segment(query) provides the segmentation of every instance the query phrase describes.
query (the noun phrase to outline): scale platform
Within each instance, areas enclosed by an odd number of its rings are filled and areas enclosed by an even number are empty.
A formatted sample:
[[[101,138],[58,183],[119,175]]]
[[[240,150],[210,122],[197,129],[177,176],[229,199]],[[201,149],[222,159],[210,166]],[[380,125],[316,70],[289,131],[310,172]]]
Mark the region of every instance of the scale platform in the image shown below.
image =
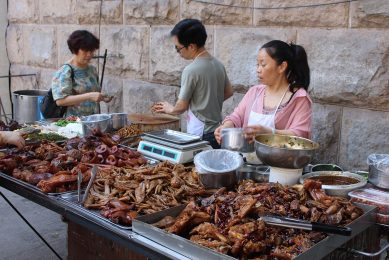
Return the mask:
[[[202,151],[208,150],[212,148],[207,141],[201,141],[201,140],[188,143],[179,143],[181,144],[170,142],[169,140],[163,139],[163,140],[149,134],[143,136],[138,146],[138,151],[143,154],[160,160],[167,160],[173,163],[185,163],[192,162],[195,155]]]

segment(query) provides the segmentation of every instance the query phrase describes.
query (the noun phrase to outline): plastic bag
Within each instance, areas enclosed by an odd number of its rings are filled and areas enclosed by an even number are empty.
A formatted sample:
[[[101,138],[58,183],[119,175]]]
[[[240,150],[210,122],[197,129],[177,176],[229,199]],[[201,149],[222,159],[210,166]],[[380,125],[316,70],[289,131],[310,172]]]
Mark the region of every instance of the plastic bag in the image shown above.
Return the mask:
[[[198,153],[194,158],[194,163],[198,172],[201,173],[221,173],[235,171],[243,165],[243,159],[239,153],[223,149],[216,149],[214,150],[209,150]]]
[[[386,173],[389,174],[389,154],[370,154],[367,159],[367,163],[369,166],[373,166],[377,169]]]

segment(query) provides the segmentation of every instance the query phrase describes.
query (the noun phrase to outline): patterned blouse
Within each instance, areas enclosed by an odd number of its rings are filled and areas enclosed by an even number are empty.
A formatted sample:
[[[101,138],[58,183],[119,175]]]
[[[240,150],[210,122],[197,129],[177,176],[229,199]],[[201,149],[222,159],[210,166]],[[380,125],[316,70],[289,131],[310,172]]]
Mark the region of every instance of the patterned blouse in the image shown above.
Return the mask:
[[[101,91],[100,87],[98,83],[98,76],[97,71],[95,67],[91,65],[85,68],[81,68],[74,66],[72,66],[74,73],[74,81],[72,80],[71,73],[71,69],[68,65],[64,65],[56,72],[52,81],[52,87],[53,99],[56,100],[64,98],[71,95],[75,95],[82,94],[90,92],[99,92]],[[78,116],[90,115],[92,114],[99,113],[99,104],[95,102],[91,101],[86,101],[76,106],[68,106],[67,111],[65,116],[73,115]]]

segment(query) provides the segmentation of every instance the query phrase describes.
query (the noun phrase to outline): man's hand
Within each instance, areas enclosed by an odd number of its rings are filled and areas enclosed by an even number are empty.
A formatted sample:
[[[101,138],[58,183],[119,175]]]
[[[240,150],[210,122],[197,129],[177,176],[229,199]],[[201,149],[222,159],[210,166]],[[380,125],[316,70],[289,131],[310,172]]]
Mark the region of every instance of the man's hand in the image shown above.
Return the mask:
[[[219,127],[215,129],[214,133],[216,141],[220,144],[221,142],[221,130],[224,128],[233,128],[234,126],[234,124],[230,121],[225,121],[227,122],[223,122],[225,123],[219,126]]]
[[[167,102],[157,102],[152,106],[151,110],[156,113],[162,113],[171,114],[173,112],[174,106]]]

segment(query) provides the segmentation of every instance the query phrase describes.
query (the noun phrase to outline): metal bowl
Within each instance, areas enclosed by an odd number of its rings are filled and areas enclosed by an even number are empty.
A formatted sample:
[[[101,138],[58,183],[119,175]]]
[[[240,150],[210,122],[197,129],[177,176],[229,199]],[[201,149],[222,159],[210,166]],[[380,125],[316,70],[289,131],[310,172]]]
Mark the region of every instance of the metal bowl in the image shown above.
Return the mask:
[[[109,130],[110,120],[110,115],[106,114],[93,114],[95,115],[85,116],[81,117],[81,121],[84,135],[94,134],[92,133],[95,131],[99,131],[103,133],[108,131]]]
[[[256,182],[268,182],[269,180],[269,171],[270,167],[262,165],[258,166],[259,165],[253,165],[245,164],[240,168],[236,171],[236,175],[237,181],[238,183],[246,179],[250,179]]]
[[[319,146],[319,144],[308,139],[303,138],[294,136],[282,135],[274,134],[260,134],[255,137],[255,145],[256,153],[259,159],[265,164],[276,167],[283,168],[297,169],[304,168],[307,164],[311,162],[314,152]]]
[[[194,163],[197,171],[199,175],[199,179],[206,188],[210,188],[231,187],[236,184],[236,170],[240,168],[243,164],[243,160],[239,153],[223,149],[219,149],[215,150],[209,150],[198,153],[194,158]]]
[[[340,176],[351,178],[357,180],[358,182],[353,184],[339,185],[322,185],[322,189],[324,189],[327,194],[333,196],[347,197],[349,192],[356,189],[360,188],[366,185],[367,181],[366,178],[360,175],[353,173],[349,172],[329,171],[316,171],[318,172],[313,172],[303,175],[300,179],[300,183],[302,183],[307,179],[315,177],[325,176],[329,176],[333,177]]]
[[[248,153],[253,152],[255,151],[254,142],[250,143],[246,140],[244,136],[243,129],[241,128],[225,128],[221,130],[221,148],[233,151],[238,151],[244,153]]]
[[[112,113],[108,115],[112,116],[111,117],[111,127],[113,131],[116,131],[126,126],[127,126],[128,122],[128,114],[126,113]]]

